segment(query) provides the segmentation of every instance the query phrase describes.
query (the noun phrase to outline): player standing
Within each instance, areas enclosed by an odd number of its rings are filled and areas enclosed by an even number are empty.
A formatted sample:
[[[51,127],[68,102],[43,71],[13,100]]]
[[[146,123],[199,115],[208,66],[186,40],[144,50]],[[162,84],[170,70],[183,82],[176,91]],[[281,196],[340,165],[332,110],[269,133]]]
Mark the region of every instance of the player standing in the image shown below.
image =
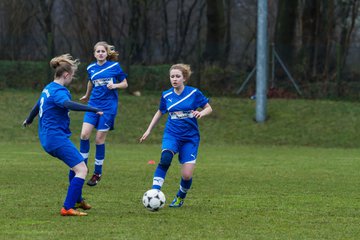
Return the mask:
[[[170,69],[170,80],[172,87],[168,90],[163,92],[162,95],[159,108],[153,117],[147,129],[139,141],[142,142],[146,139],[159,121],[163,114],[168,113],[168,117],[163,135],[161,159],[155,171],[153,179],[153,184],[152,188],[160,190],[164,182],[166,174],[172,161],[174,155],[178,153],[178,158],[181,165],[181,174],[180,187],[174,199],[169,207],[181,207],[188,191],[191,187],[192,183],[192,178],[197,158],[200,137],[197,120],[211,113],[212,109],[209,103],[209,99],[204,96],[198,89],[190,86],[185,86],[191,75],[191,69],[189,65],[181,64],[175,64]],[[197,108],[203,108],[199,112]]]
[[[101,116],[90,112],[85,113],[80,138],[80,152],[85,159],[86,164],[87,163],[90,149],[90,143],[89,139],[94,126],[97,130],[95,141],[96,146],[95,159],[95,168],[92,176],[87,183],[90,186],[95,186],[100,181],[102,174],[102,168],[105,157],[105,143],[106,137],[109,131],[114,129],[115,118],[117,114],[118,104],[118,89],[124,89],[128,87],[127,76],[123,71],[120,65],[117,61],[118,57],[118,53],[115,51],[114,47],[105,42],[97,42],[94,47],[94,56],[97,61],[87,66],[87,71],[89,80],[87,86],[86,94],[79,100],[84,101],[88,101],[88,105],[102,109],[105,113]]]
[[[30,125],[35,117],[39,114],[39,119],[38,132],[41,144],[43,148],[48,154],[61,160],[70,167],[69,178],[70,182],[65,200],[62,208],[60,214],[64,216],[85,216],[88,214],[77,210],[74,208],[81,208],[85,210],[92,208],[82,198],[82,189],[87,173],[87,167],[82,156],[74,145],[70,140],[71,132],[69,128],[70,123],[69,110],[82,111],[89,111],[95,114],[102,115],[101,109],[91,107],[71,101],[71,94],[65,86],[70,84],[78,67],[79,61],[73,59],[68,53],[54,58],[50,62],[50,66],[55,69],[54,81],[48,84],[43,90],[40,97],[27,118],[23,123],[24,126]]]

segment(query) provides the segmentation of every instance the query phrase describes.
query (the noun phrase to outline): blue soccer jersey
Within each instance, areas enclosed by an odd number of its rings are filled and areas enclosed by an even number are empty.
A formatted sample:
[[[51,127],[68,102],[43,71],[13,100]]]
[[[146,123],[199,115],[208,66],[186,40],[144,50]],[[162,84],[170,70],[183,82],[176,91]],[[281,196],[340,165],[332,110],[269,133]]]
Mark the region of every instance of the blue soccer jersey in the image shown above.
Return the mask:
[[[91,106],[96,107],[101,109],[105,112],[112,114],[116,114],[118,105],[118,92],[115,88],[111,90],[107,88],[107,83],[118,83],[123,81],[127,76],[123,71],[119,63],[111,61],[107,61],[101,66],[96,63],[90,64],[87,68],[88,76],[93,85],[91,96],[88,103]]]
[[[161,97],[159,109],[162,114],[168,113],[168,117],[165,128],[164,133],[165,137],[168,134],[178,139],[183,140],[198,138],[200,137],[198,128],[197,119],[193,116],[192,112],[200,107],[204,107],[209,101],[209,99],[205,97],[199,89],[189,86],[185,86],[183,92],[179,95],[175,93],[174,88],[168,90],[163,92]]]
[[[38,102],[39,106],[39,126],[38,131],[41,144],[47,152],[51,151],[63,145],[65,141],[63,141],[71,136],[71,132],[69,128],[70,122],[69,114],[69,110],[63,106],[65,101],[71,100],[71,95],[67,88],[55,82],[52,82],[43,89]]]

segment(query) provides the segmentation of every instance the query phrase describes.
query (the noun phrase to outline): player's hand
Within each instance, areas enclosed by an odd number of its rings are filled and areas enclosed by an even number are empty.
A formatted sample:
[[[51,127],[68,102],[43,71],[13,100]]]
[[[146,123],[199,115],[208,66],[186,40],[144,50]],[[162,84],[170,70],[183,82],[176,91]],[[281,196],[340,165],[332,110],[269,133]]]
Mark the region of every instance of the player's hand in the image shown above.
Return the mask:
[[[96,114],[101,115],[99,116],[103,115],[103,111],[98,111],[100,112],[96,112]]]
[[[117,87],[117,85],[113,83],[109,83],[108,82],[107,87],[109,90],[116,89]]]
[[[141,143],[146,140],[150,133],[149,131],[146,131],[143,135],[139,140],[140,144]]]
[[[30,125],[31,124],[27,122],[27,120],[26,118],[22,124],[22,128],[23,126],[24,128]]]
[[[86,95],[82,96],[79,100],[83,102],[87,102],[89,99],[90,98]]]
[[[199,111],[193,111],[192,113],[195,118],[199,119],[203,116],[201,112]]]

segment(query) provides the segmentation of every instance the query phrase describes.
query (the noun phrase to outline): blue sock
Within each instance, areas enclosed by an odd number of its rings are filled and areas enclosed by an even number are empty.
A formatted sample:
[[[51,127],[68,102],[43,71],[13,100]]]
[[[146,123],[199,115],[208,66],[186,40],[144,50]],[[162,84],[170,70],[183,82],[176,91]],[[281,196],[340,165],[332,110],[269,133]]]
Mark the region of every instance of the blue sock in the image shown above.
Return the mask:
[[[83,186],[85,180],[77,177],[73,177],[68,188],[67,196],[66,197],[64,203],[64,208],[67,210],[74,207],[77,200],[81,194]]]
[[[68,176],[69,178],[69,182],[70,184],[72,180],[75,176],[75,172],[74,171],[70,169],[69,172]]]
[[[84,140],[80,139],[80,152],[84,159],[85,164],[87,165],[88,161],[88,159],[90,148],[90,142],[88,138],[88,140]]]
[[[75,176],[75,172],[74,171],[70,169],[69,172],[69,182],[70,184],[72,180]],[[77,202],[81,202],[83,200],[82,193],[79,195],[79,199],[78,197]]]
[[[166,175],[167,172],[170,166],[171,165],[166,165],[158,164],[158,165],[154,173],[152,189],[158,189],[160,190],[164,182]]]
[[[95,163],[95,169],[94,173],[101,175],[102,173],[102,168],[103,162],[105,158],[105,144],[99,144],[101,145],[96,145]]]
[[[179,190],[177,194],[177,196],[184,199],[185,198],[188,191],[191,187],[192,183],[192,178],[189,180],[184,180],[182,177],[181,179],[180,186]]]

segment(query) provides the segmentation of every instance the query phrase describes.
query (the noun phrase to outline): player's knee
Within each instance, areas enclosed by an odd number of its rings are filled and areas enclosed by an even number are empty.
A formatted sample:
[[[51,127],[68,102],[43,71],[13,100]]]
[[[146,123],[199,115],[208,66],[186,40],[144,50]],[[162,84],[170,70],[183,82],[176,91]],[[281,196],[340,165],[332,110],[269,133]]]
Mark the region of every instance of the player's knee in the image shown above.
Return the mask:
[[[90,138],[90,134],[92,133],[88,132],[81,132],[80,137],[81,140],[88,140]]]
[[[107,132],[98,131],[95,138],[95,142],[97,145],[104,144],[106,139],[107,133]]]
[[[186,181],[187,181],[191,179],[192,179],[192,173],[190,172],[184,172],[182,176],[182,178]]]
[[[88,169],[85,163],[83,162],[79,164],[74,167],[73,170],[75,172],[76,176],[80,178],[85,179],[88,171]]]
[[[174,156],[173,152],[172,152],[169,150],[164,150],[161,155],[160,163],[158,164],[165,166],[170,166],[170,165],[172,161],[173,156]]]

